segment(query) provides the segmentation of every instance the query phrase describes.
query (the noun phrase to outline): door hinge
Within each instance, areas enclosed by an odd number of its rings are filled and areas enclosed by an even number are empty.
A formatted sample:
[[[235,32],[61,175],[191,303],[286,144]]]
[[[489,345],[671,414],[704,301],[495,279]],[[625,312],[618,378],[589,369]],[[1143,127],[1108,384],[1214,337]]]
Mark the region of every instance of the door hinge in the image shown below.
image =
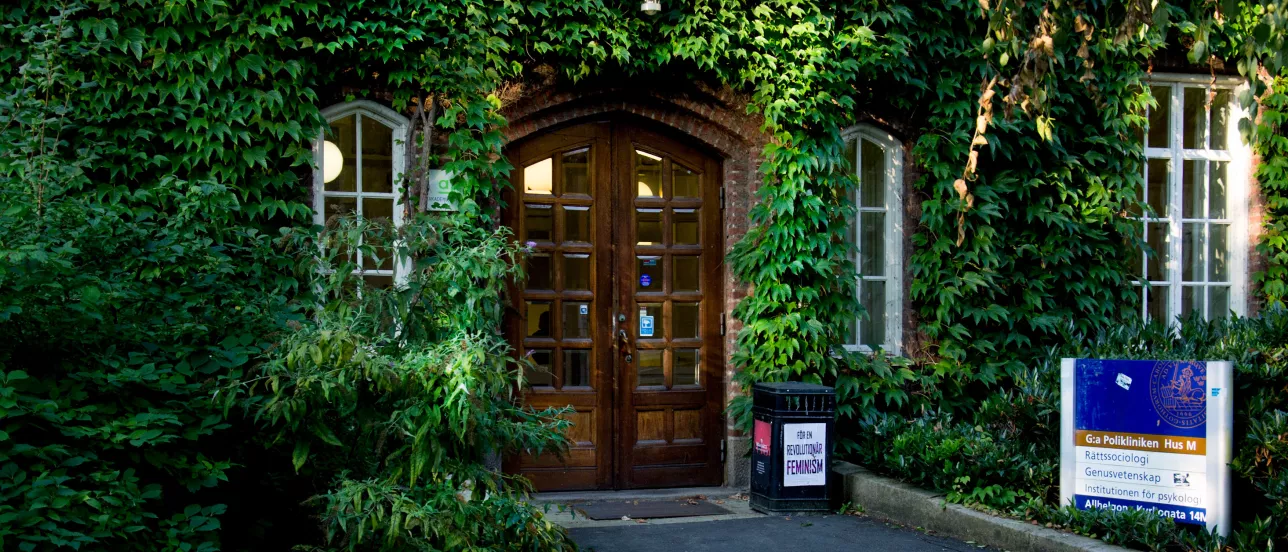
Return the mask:
[[[726,459],[726,440],[720,440],[720,461],[725,463]]]
[[[725,189],[723,186],[719,188],[720,207],[723,211],[726,207],[726,196]]]
[[[719,331],[721,336],[726,335],[726,313],[721,313],[720,318],[720,322]]]

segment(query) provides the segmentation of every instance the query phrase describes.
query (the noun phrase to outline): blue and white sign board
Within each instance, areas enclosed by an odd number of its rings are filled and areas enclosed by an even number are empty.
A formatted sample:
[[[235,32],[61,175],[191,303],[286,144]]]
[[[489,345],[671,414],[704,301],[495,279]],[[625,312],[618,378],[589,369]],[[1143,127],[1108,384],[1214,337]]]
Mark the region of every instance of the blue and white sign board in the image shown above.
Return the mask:
[[[640,309],[639,326],[639,333],[640,337],[653,337],[655,331],[654,320],[654,316],[648,316],[645,309]]]
[[[428,174],[426,205],[426,211],[457,211],[457,206],[449,200],[450,180],[454,175],[447,171],[431,169]]]
[[[1081,509],[1146,510],[1182,523],[1201,525],[1227,536],[1230,522],[1230,462],[1232,446],[1232,366],[1231,362],[1063,359],[1061,377],[1061,502]]]

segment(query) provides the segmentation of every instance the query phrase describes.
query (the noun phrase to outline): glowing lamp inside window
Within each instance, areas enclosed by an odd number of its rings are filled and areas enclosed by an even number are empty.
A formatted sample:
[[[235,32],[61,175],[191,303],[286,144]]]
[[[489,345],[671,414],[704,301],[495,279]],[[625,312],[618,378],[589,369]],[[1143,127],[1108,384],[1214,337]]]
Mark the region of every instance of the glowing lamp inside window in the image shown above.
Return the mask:
[[[324,141],[322,155],[322,165],[324,182],[329,183],[335,180],[343,171],[344,161],[341,151],[337,145],[329,141]]]

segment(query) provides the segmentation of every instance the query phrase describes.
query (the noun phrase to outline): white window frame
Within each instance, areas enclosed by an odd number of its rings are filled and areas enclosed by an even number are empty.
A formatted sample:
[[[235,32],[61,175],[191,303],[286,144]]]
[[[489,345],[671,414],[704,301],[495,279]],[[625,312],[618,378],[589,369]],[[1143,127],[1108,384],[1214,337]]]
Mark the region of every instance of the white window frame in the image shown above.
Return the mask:
[[[1184,251],[1183,231],[1185,223],[1211,223],[1230,224],[1227,239],[1230,286],[1230,310],[1240,316],[1247,315],[1248,254],[1249,238],[1247,222],[1252,160],[1251,145],[1244,142],[1238,129],[1239,121],[1249,117],[1248,109],[1237,101],[1247,87],[1247,81],[1238,77],[1213,77],[1209,75],[1155,74],[1145,81],[1148,87],[1171,86],[1169,147],[1163,148],[1149,147],[1147,127],[1142,135],[1145,162],[1143,170],[1148,171],[1148,159],[1168,159],[1171,164],[1168,185],[1167,216],[1141,216],[1142,229],[1146,223],[1168,223],[1166,279],[1151,281],[1151,286],[1167,285],[1167,314],[1169,324],[1176,325],[1182,309],[1182,259]],[[1226,150],[1184,149],[1184,88],[1228,89],[1232,94],[1228,121]],[[1184,163],[1188,160],[1215,161],[1227,162],[1226,218],[1186,218],[1183,212],[1184,192]],[[1141,293],[1140,316],[1148,321],[1148,299]],[[1204,145],[1210,142],[1211,124],[1204,124]],[[1143,270],[1134,284],[1139,292],[1140,281],[1148,277],[1148,270]],[[1213,319],[1204,298],[1202,313],[1205,319]],[[1142,268],[1149,259],[1142,251]],[[1158,288],[1152,286],[1148,293],[1154,293]],[[1143,184],[1148,189],[1148,175]],[[1205,183],[1208,172],[1204,170]]]
[[[393,199],[393,225],[399,229],[404,223],[404,202],[405,146],[410,125],[410,120],[386,106],[367,100],[357,100],[328,107],[320,111],[328,123],[355,115],[355,137],[359,153],[362,146],[362,117],[369,117],[392,130],[392,184],[390,193],[362,192],[362,166],[360,154],[355,165],[357,190],[352,192],[330,191],[326,190],[323,171],[323,144],[326,138],[325,131],[320,131],[313,143],[314,170],[313,175],[313,198],[314,224],[326,225],[325,199],[329,197],[340,197],[355,198],[359,216],[362,212],[363,198]],[[358,273],[362,276],[392,276],[396,288],[405,285],[411,268],[411,260],[395,252],[402,250],[402,242],[396,242],[392,245],[396,256],[392,269],[366,269],[362,268],[361,251],[358,251]]]
[[[855,293],[858,300],[862,281],[884,281],[886,290],[885,313],[885,342],[881,345],[885,352],[894,355],[902,354],[903,287],[902,283],[903,239],[904,235],[903,216],[903,147],[901,142],[891,134],[869,125],[859,125],[842,133],[843,144],[852,140],[868,140],[881,147],[885,155],[885,205],[881,207],[860,207],[859,195],[862,189],[861,182],[851,195],[856,212],[885,213],[885,229],[884,276],[865,276],[856,274]],[[858,319],[845,346],[847,350],[866,353],[875,352],[868,345],[854,344],[858,339],[860,324],[874,322],[870,320]],[[856,269],[860,266],[858,248],[861,243],[861,229],[859,224],[852,224],[852,240],[856,247],[855,260]],[[856,143],[854,165],[856,178],[861,178],[862,146]]]

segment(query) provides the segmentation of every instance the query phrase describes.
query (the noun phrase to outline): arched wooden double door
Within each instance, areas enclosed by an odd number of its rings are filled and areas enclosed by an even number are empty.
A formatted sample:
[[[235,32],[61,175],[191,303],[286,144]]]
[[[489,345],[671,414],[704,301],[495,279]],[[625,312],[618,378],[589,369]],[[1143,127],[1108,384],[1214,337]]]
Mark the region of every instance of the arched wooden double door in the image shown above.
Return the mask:
[[[524,400],[535,408],[573,406],[570,452],[563,458],[526,455],[507,460],[507,469],[530,478],[540,490],[596,489],[714,485],[722,483],[723,387],[720,164],[712,157],[650,128],[615,120],[563,127],[511,146],[507,152],[514,169],[507,218],[518,239],[533,246],[526,285],[519,289],[509,329],[514,346],[543,369],[527,374],[532,386]]]

